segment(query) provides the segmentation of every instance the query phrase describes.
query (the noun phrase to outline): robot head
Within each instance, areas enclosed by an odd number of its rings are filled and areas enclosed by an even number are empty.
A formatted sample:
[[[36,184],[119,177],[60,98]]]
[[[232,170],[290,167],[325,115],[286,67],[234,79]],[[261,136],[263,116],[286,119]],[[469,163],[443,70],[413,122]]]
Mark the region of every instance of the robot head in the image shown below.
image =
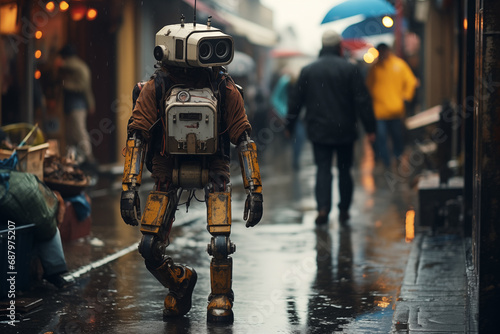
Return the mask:
[[[182,24],[168,25],[162,28],[156,35],[156,46],[154,49],[154,58],[166,65],[170,65],[182,67],[206,67],[227,65],[232,61],[234,53],[234,42],[231,36],[222,33],[220,29],[212,27],[208,21],[208,25],[197,24]]]

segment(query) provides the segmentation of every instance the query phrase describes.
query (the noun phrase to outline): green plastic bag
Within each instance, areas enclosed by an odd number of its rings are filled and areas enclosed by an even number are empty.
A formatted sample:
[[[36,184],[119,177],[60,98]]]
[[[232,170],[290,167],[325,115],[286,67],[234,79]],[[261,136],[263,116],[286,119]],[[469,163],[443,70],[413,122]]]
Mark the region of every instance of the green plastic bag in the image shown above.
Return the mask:
[[[31,224],[35,224],[35,240],[40,241],[50,240],[55,234],[57,230],[57,222],[58,200],[54,193],[42,182],[33,174],[4,169],[0,169],[0,216],[2,220],[0,224],[6,224],[8,219],[15,222],[16,226]]]

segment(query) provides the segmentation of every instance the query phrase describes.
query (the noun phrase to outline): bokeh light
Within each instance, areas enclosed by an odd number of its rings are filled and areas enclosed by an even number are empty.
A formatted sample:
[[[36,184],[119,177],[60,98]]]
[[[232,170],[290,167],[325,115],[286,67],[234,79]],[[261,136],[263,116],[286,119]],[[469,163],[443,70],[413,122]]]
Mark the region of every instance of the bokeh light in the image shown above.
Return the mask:
[[[375,59],[375,57],[370,53],[368,52],[364,54],[363,59],[366,63],[371,64]]]
[[[91,21],[95,19],[97,16],[97,10],[96,10],[92,8],[90,8],[87,12],[86,17],[87,15],[87,20]]]
[[[372,54],[374,58],[377,58],[379,55],[379,53],[377,49],[373,47],[369,48],[367,52],[371,54],[371,56]]]
[[[394,24],[394,22],[392,18],[388,16],[384,16],[382,19],[382,25],[383,23],[384,27],[389,28],[393,26]]]
[[[68,10],[69,6],[68,2],[64,1],[61,1],[59,4],[59,9],[63,12]]]
[[[53,1],[48,1],[50,2],[46,3],[45,7],[47,11],[52,12],[55,10],[55,5]]]
[[[86,8],[83,6],[72,6],[70,13],[72,20],[76,21],[80,21],[81,20],[85,17],[86,13]]]

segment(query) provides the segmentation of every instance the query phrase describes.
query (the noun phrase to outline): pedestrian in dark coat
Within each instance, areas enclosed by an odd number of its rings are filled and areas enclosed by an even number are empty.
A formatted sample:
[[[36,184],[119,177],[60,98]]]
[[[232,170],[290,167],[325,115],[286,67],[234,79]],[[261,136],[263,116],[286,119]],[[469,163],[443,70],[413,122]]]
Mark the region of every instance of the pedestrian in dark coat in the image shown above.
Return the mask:
[[[324,33],[322,39],[322,48],[316,61],[303,68],[301,72],[288,106],[287,125],[288,134],[293,132],[294,124],[303,105],[306,109],[305,120],[308,137],[313,144],[314,158],[317,170],[315,193],[316,197],[318,214],[316,221],[319,225],[327,223],[332,201],[332,179],[331,166],[333,154],[336,153],[339,178],[340,201],[338,206],[340,211],[339,218],[340,223],[346,223],[349,218],[349,209],[352,201],[353,191],[353,181],[350,170],[353,163],[354,143],[358,136],[358,118],[362,122],[369,139],[374,142],[376,125],[370,96],[365,85],[364,80],[357,66],[349,62],[341,56],[341,36],[334,31],[329,30]]]

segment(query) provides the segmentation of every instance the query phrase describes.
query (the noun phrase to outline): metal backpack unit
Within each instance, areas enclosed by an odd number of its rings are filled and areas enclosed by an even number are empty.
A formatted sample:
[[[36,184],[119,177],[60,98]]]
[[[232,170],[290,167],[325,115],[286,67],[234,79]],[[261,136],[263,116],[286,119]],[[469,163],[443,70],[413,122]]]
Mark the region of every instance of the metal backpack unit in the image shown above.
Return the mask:
[[[165,128],[166,153],[173,154],[197,154],[208,155],[217,153],[218,128],[217,99],[210,88],[195,89],[193,88],[173,88],[165,100],[165,119],[166,123]]]

